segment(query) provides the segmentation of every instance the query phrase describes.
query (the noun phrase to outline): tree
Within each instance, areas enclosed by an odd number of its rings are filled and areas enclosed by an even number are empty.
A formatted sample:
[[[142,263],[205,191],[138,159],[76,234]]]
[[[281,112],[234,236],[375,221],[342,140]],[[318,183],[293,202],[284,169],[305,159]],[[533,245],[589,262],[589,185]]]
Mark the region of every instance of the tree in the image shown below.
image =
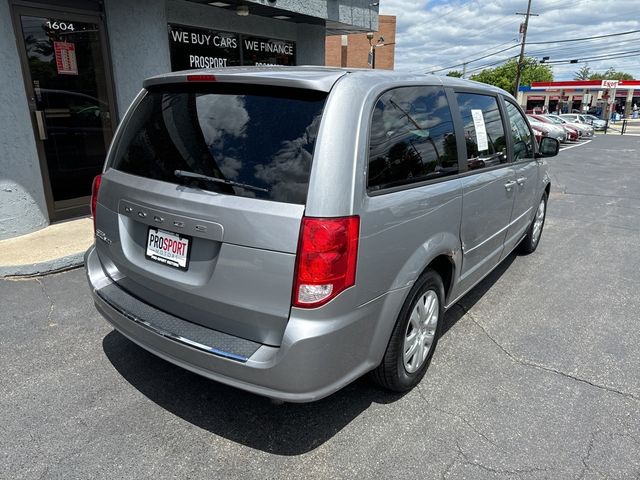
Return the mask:
[[[574,80],[589,80],[590,78],[593,74],[588,64],[584,64],[578,71],[574,73]]]
[[[517,59],[514,58],[509,60],[505,63],[494,68],[486,69],[470,77],[470,79],[496,86],[510,92],[513,91],[516,74],[516,70],[518,65]],[[540,64],[533,58],[525,57],[522,67],[520,85],[531,85],[532,82],[549,81],[553,81],[553,75],[550,65]]]
[[[616,71],[613,67],[609,67],[604,73],[594,73],[589,76],[589,80],[601,80],[605,79],[614,80],[632,80],[635,78],[631,74],[624,72]]]
[[[462,72],[456,70],[452,70],[447,73],[446,76],[453,77],[462,78],[463,76]]]

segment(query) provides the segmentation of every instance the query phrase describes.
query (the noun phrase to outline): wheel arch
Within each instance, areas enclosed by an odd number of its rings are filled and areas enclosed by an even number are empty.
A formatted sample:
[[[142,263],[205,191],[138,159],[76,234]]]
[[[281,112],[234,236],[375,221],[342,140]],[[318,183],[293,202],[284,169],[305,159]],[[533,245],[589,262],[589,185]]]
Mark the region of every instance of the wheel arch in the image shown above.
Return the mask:
[[[439,254],[429,262],[420,275],[421,276],[429,269],[434,270],[440,277],[443,283],[445,294],[445,306],[450,298],[450,296],[456,271],[456,266],[452,254]]]

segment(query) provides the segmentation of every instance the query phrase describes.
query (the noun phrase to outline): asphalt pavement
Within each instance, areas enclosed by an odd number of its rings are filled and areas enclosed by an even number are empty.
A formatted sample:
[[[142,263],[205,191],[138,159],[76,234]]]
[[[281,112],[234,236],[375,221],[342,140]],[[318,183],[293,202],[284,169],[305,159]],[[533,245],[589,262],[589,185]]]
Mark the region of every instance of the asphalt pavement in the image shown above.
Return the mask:
[[[82,269],[32,279],[0,280],[0,478],[153,478],[262,479],[266,478],[577,479],[640,479],[640,237],[640,138],[606,135],[550,158],[553,183],[547,221],[537,253],[527,256],[511,255],[499,268],[447,313],[444,334],[420,388],[403,395],[388,394],[364,379],[317,403],[276,405],[263,398],[206,380],[158,359],[113,331],[94,309]]]

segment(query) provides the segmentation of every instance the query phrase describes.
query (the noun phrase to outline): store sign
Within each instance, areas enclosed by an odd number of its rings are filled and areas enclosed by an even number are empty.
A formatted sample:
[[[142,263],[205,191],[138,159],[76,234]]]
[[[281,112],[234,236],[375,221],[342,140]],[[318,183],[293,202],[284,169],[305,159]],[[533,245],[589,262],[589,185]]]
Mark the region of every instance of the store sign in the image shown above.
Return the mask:
[[[173,24],[169,24],[168,28],[170,48],[171,66],[172,71],[205,68],[219,68],[243,65],[295,65],[295,43],[290,41],[245,36],[240,34]]]
[[[171,67],[172,71],[202,68],[217,68],[241,65],[240,60],[240,39],[238,34],[183,26],[171,24],[168,26],[170,47]]]
[[[602,80],[601,87],[602,88],[607,88],[614,89],[618,87],[619,83],[619,81],[617,80]]]
[[[57,73],[63,75],[78,75],[78,70],[75,52],[75,44],[70,42],[60,42],[54,41],[53,43],[56,65]]]
[[[256,37],[248,37],[242,36],[243,61],[243,65],[295,65],[295,43],[290,41],[271,39]]]

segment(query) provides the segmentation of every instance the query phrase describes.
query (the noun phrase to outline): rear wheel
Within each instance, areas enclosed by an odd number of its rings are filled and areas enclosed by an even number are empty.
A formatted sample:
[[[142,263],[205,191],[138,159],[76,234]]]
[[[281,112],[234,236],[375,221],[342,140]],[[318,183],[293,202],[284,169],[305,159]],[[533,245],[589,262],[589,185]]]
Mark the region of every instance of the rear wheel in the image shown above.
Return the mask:
[[[427,369],[435,349],[439,337],[444,310],[444,287],[440,276],[434,271],[429,269],[418,279],[412,288],[406,301],[402,308],[393,331],[382,362],[372,373],[373,379],[380,385],[391,390],[401,392],[409,390],[419,383]]]
[[[545,191],[539,203],[533,220],[526,234],[519,247],[519,250],[523,253],[527,254],[532,253],[537,249],[546,217],[547,198],[548,196]]]

